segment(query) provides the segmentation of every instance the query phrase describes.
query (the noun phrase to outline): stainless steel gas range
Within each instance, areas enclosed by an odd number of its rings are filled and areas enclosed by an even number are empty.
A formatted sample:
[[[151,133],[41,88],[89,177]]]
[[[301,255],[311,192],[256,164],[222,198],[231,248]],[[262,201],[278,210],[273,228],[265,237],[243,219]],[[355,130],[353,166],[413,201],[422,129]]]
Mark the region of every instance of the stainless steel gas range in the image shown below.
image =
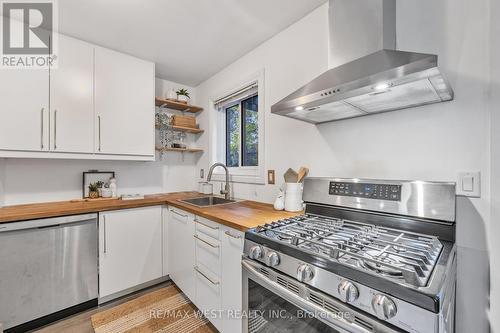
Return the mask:
[[[328,178],[306,178],[304,186],[305,215],[277,221],[249,230],[245,236],[243,267],[243,304],[247,319],[244,323],[244,332],[415,332],[436,333],[453,332],[456,276],[455,218],[455,184],[417,181],[392,181]]]

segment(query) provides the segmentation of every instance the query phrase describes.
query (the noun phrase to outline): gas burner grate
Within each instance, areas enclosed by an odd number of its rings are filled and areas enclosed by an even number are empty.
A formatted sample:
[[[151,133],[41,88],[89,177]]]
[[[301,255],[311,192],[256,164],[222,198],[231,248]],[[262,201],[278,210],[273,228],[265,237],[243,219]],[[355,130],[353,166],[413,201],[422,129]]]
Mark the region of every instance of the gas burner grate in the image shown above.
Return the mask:
[[[411,285],[420,286],[425,286],[442,249],[442,245],[436,237],[419,234],[348,220],[337,219],[307,214],[282,220],[256,228],[256,232],[280,242],[284,242],[305,251],[320,255],[332,260],[390,278],[400,279]]]

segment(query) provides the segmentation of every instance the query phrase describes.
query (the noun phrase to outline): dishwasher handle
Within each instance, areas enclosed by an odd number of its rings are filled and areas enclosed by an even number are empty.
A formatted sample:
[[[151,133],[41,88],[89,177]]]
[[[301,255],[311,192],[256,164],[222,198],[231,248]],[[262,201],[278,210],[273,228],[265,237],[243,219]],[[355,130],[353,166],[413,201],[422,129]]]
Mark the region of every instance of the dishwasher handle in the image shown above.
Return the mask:
[[[22,221],[18,222],[14,222],[4,223],[0,224],[0,232],[6,232],[22,230],[43,228],[54,227],[66,224],[68,224],[77,222],[90,221],[94,222],[97,218],[97,213],[93,213],[89,214],[84,214],[67,216],[50,218],[31,220]]]

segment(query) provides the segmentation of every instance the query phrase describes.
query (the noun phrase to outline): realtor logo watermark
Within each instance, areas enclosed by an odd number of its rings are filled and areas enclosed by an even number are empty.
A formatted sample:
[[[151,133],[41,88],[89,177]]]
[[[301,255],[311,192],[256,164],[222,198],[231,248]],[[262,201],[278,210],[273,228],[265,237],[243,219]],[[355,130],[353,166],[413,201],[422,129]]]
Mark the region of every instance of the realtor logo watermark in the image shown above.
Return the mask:
[[[6,1],[0,1],[1,15],[0,17],[1,21],[0,27],[1,31],[1,59],[0,68],[5,69],[34,69],[39,68],[44,69],[56,66],[57,35],[53,31],[57,31],[56,2],[53,0],[34,0],[30,1],[14,0]]]

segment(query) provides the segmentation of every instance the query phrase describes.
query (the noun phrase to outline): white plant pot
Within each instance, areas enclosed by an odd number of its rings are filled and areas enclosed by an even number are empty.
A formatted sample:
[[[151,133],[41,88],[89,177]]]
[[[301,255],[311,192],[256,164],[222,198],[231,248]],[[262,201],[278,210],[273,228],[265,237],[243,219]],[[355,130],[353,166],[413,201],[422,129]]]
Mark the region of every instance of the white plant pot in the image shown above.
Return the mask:
[[[178,94],[177,99],[182,102],[187,102],[189,101],[189,97],[188,97],[184,95],[179,95]]]

